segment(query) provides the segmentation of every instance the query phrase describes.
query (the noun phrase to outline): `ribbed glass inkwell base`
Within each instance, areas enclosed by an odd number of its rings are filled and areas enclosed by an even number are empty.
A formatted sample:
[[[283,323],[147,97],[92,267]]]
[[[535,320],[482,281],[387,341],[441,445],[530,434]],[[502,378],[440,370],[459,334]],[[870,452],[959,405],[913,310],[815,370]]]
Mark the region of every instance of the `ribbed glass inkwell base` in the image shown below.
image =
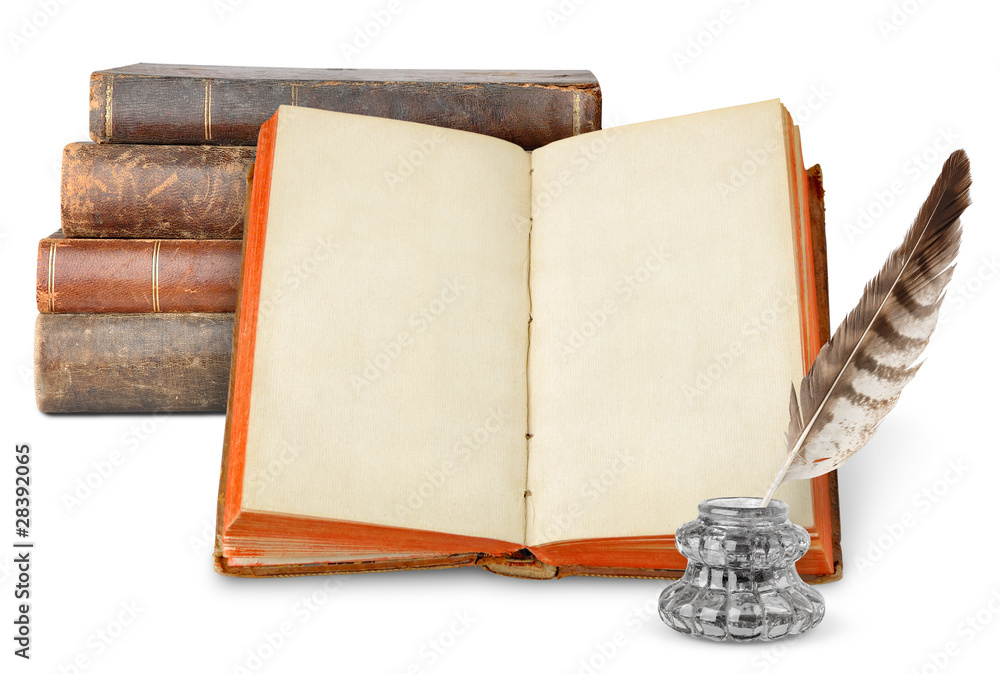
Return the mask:
[[[681,526],[676,533],[676,547],[688,561],[684,576],[662,592],[659,601],[659,613],[664,622],[678,632],[717,641],[731,640],[740,641],[771,640],[804,632],[817,626],[824,617],[825,605],[821,595],[803,582],[797,574],[794,563],[808,550],[810,538],[803,528],[788,521],[788,504],[773,500],[763,508],[758,498],[732,497],[706,500],[699,504],[699,518]]]

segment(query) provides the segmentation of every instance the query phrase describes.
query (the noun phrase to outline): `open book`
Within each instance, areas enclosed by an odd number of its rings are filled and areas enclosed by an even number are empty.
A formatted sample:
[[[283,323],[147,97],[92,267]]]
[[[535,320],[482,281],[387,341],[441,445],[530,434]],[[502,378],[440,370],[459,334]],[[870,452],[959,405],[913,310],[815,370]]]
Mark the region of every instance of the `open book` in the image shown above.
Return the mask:
[[[496,138],[407,122],[285,106],[261,129],[246,230],[219,510],[217,569],[238,575],[272,575],[477,564],[516,575],[677,575],[685,563],[673,547],[673,532],[709,497],[763,494],[784,455],[789,385],[799,381],[828,331],[825,300],[817,294],[808,183],[796,127],[779,101],[772,101],[603,130],[555,142],[531,152]],[[836,485],[825,477],[783,486],[776,496],[790,504],[792,519],[813,532],[813,548],[798,568],[809,577],[837,574]]]

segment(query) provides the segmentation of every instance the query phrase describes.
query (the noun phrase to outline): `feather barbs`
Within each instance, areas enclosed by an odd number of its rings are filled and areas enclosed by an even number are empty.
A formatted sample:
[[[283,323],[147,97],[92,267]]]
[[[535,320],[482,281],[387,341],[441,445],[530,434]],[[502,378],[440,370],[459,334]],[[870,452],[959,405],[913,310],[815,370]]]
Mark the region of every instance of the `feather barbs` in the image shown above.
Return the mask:
[[[886,415],[894,407],[903,388],[921,367],[918,362],[938,321],[946,287],[952,275],[961,237],[960,215],[969,204],[970,177],[968,156],[958,149],[948,159],[901,246],[891,253],[879,273],[867,284],[860,302],[846,317],[827,344],[823,346],[800,385],[798,395],[792,385],[789,409],[788,456],[762,502],[765,506],[783,481],[816,477],[835,469],[867,443]]]

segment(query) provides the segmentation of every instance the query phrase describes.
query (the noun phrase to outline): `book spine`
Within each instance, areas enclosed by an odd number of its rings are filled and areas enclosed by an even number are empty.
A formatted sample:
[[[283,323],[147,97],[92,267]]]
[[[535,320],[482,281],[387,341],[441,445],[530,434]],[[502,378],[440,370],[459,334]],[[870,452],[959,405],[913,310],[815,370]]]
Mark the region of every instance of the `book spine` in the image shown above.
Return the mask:
[[[36,276],[36,298],[39,313],[230,312],[235,310],[241,254],[241,240],[144,240],[70,239],[50,237],[39,241]]]
[[[36,403],[40,411],[50,413],[90,412],[116,413],[139,412],[225,412],[233,331],[233,314],[192,313],[188,314],[39,314],[36,319],[34,353]]]
[[[73,143],[65,146],[62,163],[61,204],[62,227],[65,236],[75,238],[196,238],[239,239],[242,235],[247,173],[255,155],[255,148],[163,145],[100,145],[92,143]]]
[[[376,81],[345,81],[305,78],[299,79],[200,77],[185,75],[142,75],[103,71],[92,73],[90,96],[90,135],[95,142],[207,145],[255,145],[260,126],[284,104],[419,122],[485,134],[508,140],[530,150],[553,141],[600,128],[601,95],[596,83],[545,84],[519,81],[506,82]]]

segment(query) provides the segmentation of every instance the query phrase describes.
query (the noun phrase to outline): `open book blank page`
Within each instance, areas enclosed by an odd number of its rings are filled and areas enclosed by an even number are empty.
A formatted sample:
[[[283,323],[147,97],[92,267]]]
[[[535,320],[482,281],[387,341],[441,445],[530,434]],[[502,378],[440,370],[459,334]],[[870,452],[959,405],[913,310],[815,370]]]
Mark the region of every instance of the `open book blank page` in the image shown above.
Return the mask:
[[[796,234],[791,215],[787,139],[780,102],[774,101],[610,129],[554,143],[533,152],[533,206],[531,286],[532,317],[529,363],[529,452],[528,545],[591,538],[666,535],[693,517],[702,498],[763,494],[784,455],[789,386],[803,376],[803,351],[796,271]],[[778,491],[799,524],[813,524],[809,482],[793,482]]]
[[[251,393],[242,506],[244,510],[420,529],[521,542],[524,530],[526,391],[529,157],[520,147],[489,137],[397,121],[284,106],[279,113],[264,252]]]

